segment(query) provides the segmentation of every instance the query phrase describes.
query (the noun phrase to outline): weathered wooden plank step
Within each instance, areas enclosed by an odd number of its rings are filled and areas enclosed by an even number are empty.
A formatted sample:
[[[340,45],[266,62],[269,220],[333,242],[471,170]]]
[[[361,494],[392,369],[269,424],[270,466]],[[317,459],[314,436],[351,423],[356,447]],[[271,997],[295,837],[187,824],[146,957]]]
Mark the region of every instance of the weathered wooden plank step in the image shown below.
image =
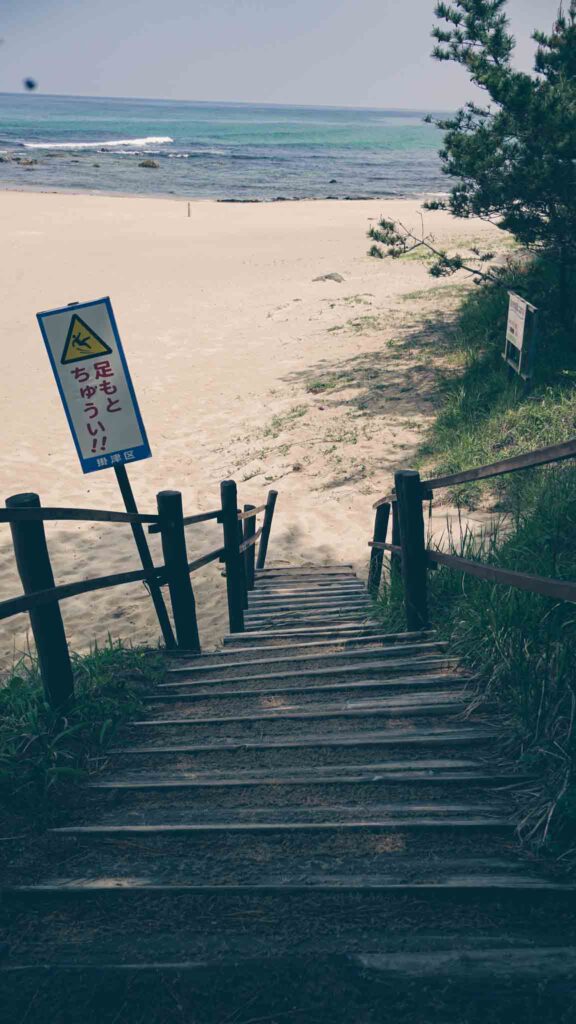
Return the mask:
[[[262,602],[278,600],[286,597],[302,600],[310,598],[319,599],[324,598],[353,597],[357,596],[368,597],[367,587],[359,581],[350,582],[332,583],[284,584],[278,585],[256,586],[249,594],[249,599]]]
[[[271,978],[278,991],[287,992],[287,983],[297,981],[301,996],[305,998],[304,985],[313,974],[315,981],[310,1012],[318,1007],[318,978],[331,979],[325,997],[335,1013],[337,1007],[330,997],[334,992],[335,974],[345,981],[348,991],[362,982],[369,988],[370,977],[377,977],[380,982],[388,978],[393,987],[387,993],[387,1007],[396,1007],[395,995],[400,996],[402,1011],[407,1009],[407,994],[402,981],[435,981],[449,989],[452,1000],[457,981],[462,983],[482,1014],[487,1012],[483,991],[470,992],[471,985],[489,981],[492,994],[490,1005],[494,1010],[494,985],[499,982],[513,985],[520,1000],[522,993],[538,1000],[537,1016],[528,1020],[559,1023],[561,1010],[556,1000],[552,1007],[545,988],[553,981],[564,980],[569,983],[569,990],[563,989],[565,997],[575,993],[576,947],[568,945],[507,945],[505,939],[481,949],[469,942],[454,948],[439,948],[432,935],[427,937],[430,949],[418,951],[382,952],[333,952],[310,958],[295,955],[254,957],[242,959],[221,957],[211,963],[205,959],[167,961],[85,963],[72,961],[57,963],[58,972],[69,977],[76,975],[114,977],[134,974],[141,983],[148,973],[162,986],[176,974],[194,979],[194,1003],[198,1001],[198,983],[205,989],[208,978],[213,975],[224,994],[229,990],[227,980],[234,977],[237,987],[240,971],[253,975],[258,982],[254,999],[265,990],[264,979]],[[39,993],[47,972],[44,964],[6,964],[3,974],[18,978],[35,977],[35,989]],[[445,1004],[442,1018],[445,1022],[457,1020],[447,1017],[454,1005]],[[510,1005],[507,1000],[500,1003],[501,1012],[509,1019]],[[372,994],[367,1012],[373,1007],[373,997],[383,994],[380,987]],[[305,1013],[305,1008],[294,1003],[294,1013]],[[337,1017],[340,1022],[349,1011],[344,1003],[342,1016]],[[525,987],[528,980],[538,984],[539,988]],[[345,991],[337,989],[337,997],[341,1002]],[[272,1003],[262,1008],[271,1011]],[[503,1015],[497,1024],[505,1024]]]
[[[255,589],[263,590],[271,586],[312,585],[316,583],[337,584],[353,583],[358,584],[364,582],[354,572],[341,570],[334,570],[323,573],[305,572],[286,574],[279,574],[263,577],[257,574],[255,580]]]
[[[369,732],[332,735],[319,733],[305,735],[221,741],[207,744],[189,743],[177,744],[125,746],[110,749],[107,753],[113,755],[185,754],[229,752],[278,750],[342,748],[387,747],[470,746],[492,742],[498,737],[494,730],[481,727],[460,724],[452,727],[446,725],[426,728],[399,728]]]
[[[265,596],[249,593],[248,598],[248,610],[263,612],[278,608],[283,609],[288,609],[343,608],[360,606],[370,608],[372,603],[368,594],[364,592],[329,595],[325,594],[317,595]]]
[[[441,785],[447,783],[465,784],[468,788],[472,786],[513,786],[526,781],[527,776],[514,775],[477,768],[468,770],[408,769],[391,770],[384,764],[377,766],[349,766],[344,774],[341,768],[336,774],[316,772],[302,775],[288,773],[271,775],[245,776],[238,774],[234,777],[187,777],[171,778],[164,775],[156,775],[116,778],[87,784],[87,789],[101,791],[155,791],[212,788],[232,788],[272,786],[276,789],[282,786],[294,787],[298,786],[315,787],[356,785],[381,783],[390,784],[418,783],[422,782]]]
[[[249,601],[244,616],[250,619],[267,619],[279,616],[298,616],[303,617],[316,616],[330,617],[337,615],[343,618],[359,614],[370,615],[373,611],[373,604],[365,598],[332,600],[280,601],[262,603]]]
[[[468,677],[460,675],[437,674],[408,677],[396,677],[389,679],[328,683],[323,682],[318,685],[294,685],[257,689],[214,689],[217,685],[226,681],[214,681],[211,689],[198,689],[199,684],[194,684],[194,690],[181,689],[186,684],[178,684],[177,690],[164,685],[154,693],[140,698],[141,702],[145,704],[172,703],[189,703],[197,701],[209,701],[257,698],[287,694],[320,694],[350,692],[352,697],[362,691],[382,690],[387,693],[417,690],[421,692],[438,688],[462,687],[470,681]]]
[[[262,583],[258,580],[253,589],[249,593],[249,597],[257,597],[263,600],[269,597],[291,595],[298,597],[315,594],[320,597],[324,594],[361,594],[365,596],[369,593],[366,585],[360,580],[352,578],[347,580],[308,580],[288,582],[284,580],[276,583]]]
[[[225,769],[197,770],[189,771],[181,769],[171,777],[164,769],[162,775],[152,776],[149,769],[137,770],[124,770],[120,776],[102,779],[88,784],[89,788],[103,788],[114,787],[117,782],[147,782],[151,778],[167,781],[185,781],[198,786],[207,785],[228,785],[232,786],[277,784],[287,781],[309,783],[335,779],[345,774],[350,778],[376,777],[394,780],[396,776],[433,778],[441,774],[462,777],[474,776],[479,779],[507,782],[517,779],[521,780],[527,776],[506,773],[492,768],[477,759],[469,758],[440,758],[436,757],[405,760],[393,760],[353,763],[340,762],[336,764],[307,766],[301,767],[297,763],[277,769],[251,767],[247,769]]]
[[[265,643],[257,638],[249,637],[250,642],[236,644],[230,643],[214,651],[206,652],[202,655],[195,655],[191,652],[166,652],[166,656],[173,660],[180,658],[198,658],[217,659],[222,662],[233,657],[249,658],[267,652],[274,654],[278,652],[301,651],[305,652],[342,651],[361,649],[366,645],[386,646],[396,643],[424,642],[435,639],[434,631],[417,634],[399,634],[372,633],[361,630],[357,635],[355,631],[352,635],[345,634],[334,638],[319,636],[316,640],[313,634],[311,639],[298,636],[292,639],[281,636],[277,638],[269,637]]]
[[[576,884],[559,882],[522,874],[482,875],[466,874],[443,878],[441,872],[438,880],[408,881],[384,875],[335,876],[316,873],[300,879],[283,878],[275,880],[263,878],[260,882],[240,884],[222,882],[214,884],[190,883],[151,883],[149,877],[111,880],[107,878],[80,879],[26,886],[14,886],[2,890],[5,897],[54,895],[74,897],[104,894],[117,895],[176,894],[181,893],[214,895],[286,892],[296,893],[316,891],[343,893],[348,890],[367,892],[399,892],[433,894],[447,890],[452,893],[457,890],[474,890],[502,892],[512,890],[519,894],[548,892],[561,893],[572,899],[576,896]],[[576,967],[576,948],[573,962]]]
[[[265,712],[251,712],[247,714],[211,715],[196,718],[188,717],[134,720],[129,723],[130,729],[137,730],[145,729],[174,728],[178,731],[183,728],[202,728],[221,725],[228,728],[236,724],[277,723],[316,720],[324,721],[386,717],[390,718],[409,717],[423,717],[432,718],[454,714],[466,708],[466,693],[457,690],[427,692],[425,696],[412,694],[369,700],[358,700],[341,704],[306,705],[302,710],[294,710],[295,704]]]
[[[334,615],[323,613],[317,616],[292,615],[276,614],[268,616],[260,616],[252,618],[245,616],[245,632],[256,632],[267,628],[271,629],[293,628],[306,623],[310,626],[329,626],[342,621],[341,613]],[[355,622],[359,625],[371,624],[372,620],[363,613],[348,613],[344,620],[347,625]]]
[[[512,835],[514,831],[514,825],[503,816],[481,814],[458,817],[431,813],[426,816],[416,814],[412,817],[391,814],[387,817],[360,817],[356,820],[322,821],[281,821],[203,822],[171,824],[96,824],[59,827],[50,830],[51,834],[64,836],[69,835],[122,835],[133,836],[158,834],[171,835],[191,835],[203,833],[270,832],[298,832],[384,830],[450,830],[495,831]]]
[[[573,899],[563,909],[561,892],[533,889],[527,903],[536,910],[544,907],[545,915],[532,914],[530,929],[522,919],[522,894],[511,890],[461,889],[438,891],[349,890],[345,893],[318,889],[312,901],[309,892],[262,892],[256,902],[250,893],[221,892],[217,901],[212,893],[168,893],[140,894],[136,903],[107,893],[94,893],[84,906],[57,893],[40,896],[37,913],[24,943],[13,952],[19,964],[46,964],[44,974],[52,983],[61,964],[151,963],[180,965],[184,961],[208,961],[219,968],[234,957],[235,971],[222,993],[227,1002],[227,1012],[198,1016],[199,1001],[207,981],[194,985],[189,1017],[154,1015],[154,1023],[180,1019],[222,1024],[239,1006],[238,970],[244,958],[262,957],[258,972],[258,988],[267,985],[271,1001],[262,1009],[276,1022],[279,991],[286,992],[276,971],[278,955],[298,953],[316,970],[321,955],[342,955],[337,967],[347,983],[338,989],[344,1012],[337,1021],[406,1020],[439,1024],[480,1024],[488,1019],[492,1024],[528,1024],[528,1018],[494,1013],[493,988],[487,993],[479,1014],[470,1015],[482,995],[467,983],[463,961],[462,974],[468,998],[453,1015],[440,1005],[440,1014],[430,1019],[427,1001],[425,1018],[421,1017],[423,988],[410,986],[413,1014],[406,1018],[406,990],[397,995],[401,972],[392,975],[390,988],[384,991],[387,1012],[391,1004],[396,1015],[376,1018],[372,1011],[382,1007],[383,989],[376,988],[363,1016],[349,1017],[356,986],[350,986],[350,960],[354,953],[381,954],[449,950],[452,954],[482,948],[556,948],[574,943]],[[338,977],[327,973],[325,962],[313,987],[309,1013],[303,1020],[318,1021],[317,1010],[332,993]],[[299,1002],[295,997],[307,975],[304,963],[298,971],[291,960],[290,1016]],[[567,1024],[573,1017],[554,1014],[545,1016],[546,1024]],[[127,994],[131,1008],[144,980],[141,975]],[[17,920],[29,909],[16,898],[10,901]],[[65,1019],[76,1023],[80,992],[75,992],[71,1015]],[[34,1023],[52,1020],[50,1015],[56,1003],[52,1000],[44,1017],[33,1017]],[[19,1022],[38,989],[26,993]],[[555,932],[543,918],[558,913]],[[90,1019],[102,1022],[102,1002]],[[253,998],[240,1004],[254,1014]],[[529,1018],[530,1024],[542,1024],[541,1013]],[[139,1022],[151,1019],[143,1006]],[[514,997],[517,993],[514,975],[509,982]],[[446,989],[446,975],[442,974],[440,994]],[[538,988],[530,988],[531,997],[538,996]],[[110,929],[111,913],[116,928]]]
[[[303,572],[314,574],[319,574],[330,573],[334,571],[345,571],[353,573],[353,565],[350,563],[328,563],[320,565],[298,565],[280,566],[270,565],[261,569],[257,567],[255,574],[257,578],[266,578],[280,574],[296,575]]]
[[[221,670],[241,669],[246,666],[273,665],[290,664],[304,665],[320,661],[327,666],[355,659],[367,660],[380,658],[399,657],[410,654],[424,654],[445,652],[449,646],[446,642],[434,640],[411,644],[376,644],[358,651],[342,651],[320,654],[309,651],[299,655],[293,646],[287,649],[289,653],[279,655],[267,649],[269,656],[262,658],[255,658],[248,660],[239,654],[236,661],[230,657],[211,663],[205,663],[203,658],[192,660],[180,659],[169,667],[167,671],[168,676],[178,675],[197,676],[207,673],[211,675]]]
[[[252,618],[269,618],[273,615],[280,615],[299,616],[313,620],[322,617],[334,618],[334,616],[339,616],[343,619],[354,619],[363,612],[372,613],[373,609],[372,603],[364,598],[360,600],[355,599],[350,601],[338,602],[333,605],[323,601],[318,601],[315,607],[305,608],[297,604],[287,605],[283,602],[274,602],[278,607],[274,608],[270,606],[254,607],[248,607],[244,613]]]
[[[277,638],[322,637],[340,636],[344,638],[365,637],[381,634],[382,626],[375,621],[364,624],[343,621],[334,625],[315,627],[305,627],[299,626],[275,630],[251,631],[250,635],[243,633],[235,633],[227,634],[224,638],[224,644],[229,645],[242,646],[247,643],[252,643],[256,640],[273,640]]]
[[[357,651],[370,650],[378,651],[393,646],[416,646],[420,643],[434,642],[434,635],[430,633],[417,640],[411,641],[393,638],[386,634],[380,634],[331,640],[327,639],[295,641],[287,643],[280,638],[277,642],[265,644],[256,642],[252,644],[228,645],[222,648],[205,651],[201,654],[190,651],[161,651],[169,666],[185,665],[198,668],[216,666],[226,667],[237,658],[247,665],[259,660],[266,664],[270,663],[270,658],[262,658],[265,654],[284,659],[293,653],[296,658],[300,655],[318,658],[337,653],[352,655]]]
[[[457,680],[463,687],[474,682],[476,678],[458,670],[456,666],[433,665],[429,666],[416,665],[412,672],[407,666],[401,671],[389,673],[372,670],[368,661],[365,672],[344,673],[340,668],[326,677],[318,677],[312,673],[299,677],[295,675],[278,676],[279,682],[262,679],[254,679],[244,676],[236,680],[234,676],[204,680],[195,678],[190,680],[181,677],[176,681],[157,685],[155,689],[140,699],[144,702],[161,700],[163,696],[173,698],[180,694],[205,699],[228,696],[264,696],[280,693],[327,693],[333,690],[355,689],[359,686],[380,685],[391,694],[396,686],[398,690],[415,688],[420,684],[423,690],[443,679],[451,686]]]
[[[226,682],[251,685],[256,682],[272,682],[284,680],[301,680],[315,678],[327,679],[338,676],[346,678],[363,674],[370,675],[374,673],[383,674],[405,673],[416,674],[422,672],[455,669],[458,665],[458,659],[442,654],[415,654],[410,658],[398,657],[393,651],[390,657],[385,656],[383,660],[371,659],[354,660],[351,664],[330,667],[304,668],[291,671],[275,671],[266,673],[258,672],[247,675],[234,675],[228,679],[224,678],[219,682]],[[172,690],[180,686],[189,687],[194,684],[184,680],[180,682],[173,681],[169,683],[159,684],[158,688],[168,688]],[[187,670],[174,669],[174,673],[179,677],[187,674]]]
[[[364,618],[368,618],[373,610],[369,602],[362,602],[328,607],[322,603],[316,608],[307,609],[295,607],[291,609],[287,608],[265,609],[261,610],[248,608],[245,612],[245,618],[255,623],[259,619],[267,621],[274,619],[292,618],[319,625],[321,620],[325,619],[331,622],[341,619],[352,622]]]

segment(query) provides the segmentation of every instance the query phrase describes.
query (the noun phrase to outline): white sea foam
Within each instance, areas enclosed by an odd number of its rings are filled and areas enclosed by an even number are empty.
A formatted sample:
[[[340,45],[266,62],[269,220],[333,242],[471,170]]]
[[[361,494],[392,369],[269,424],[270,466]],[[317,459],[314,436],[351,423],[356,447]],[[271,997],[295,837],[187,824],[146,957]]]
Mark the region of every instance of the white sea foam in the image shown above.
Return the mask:
[[[88,142],[57,142],[53,143],[43,142],[24,142],[23,147],[29,149],[48,149],[73,150],[96,149],[110,149],[118,147],[134,146],[143,147],[143,146],[169,144],[175,141],[170,137],[147,137],[143,138],[137,138],[114,140],[108,140]]]

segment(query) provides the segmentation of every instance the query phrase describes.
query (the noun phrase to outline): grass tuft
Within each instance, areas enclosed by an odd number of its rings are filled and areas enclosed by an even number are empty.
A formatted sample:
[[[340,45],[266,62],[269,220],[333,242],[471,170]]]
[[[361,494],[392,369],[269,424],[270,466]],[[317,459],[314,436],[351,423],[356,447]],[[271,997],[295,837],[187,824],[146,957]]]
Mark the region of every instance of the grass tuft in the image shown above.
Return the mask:
[[[105,647],[94,647],[86,656],[73,655],[75,702],[65,718],[51,710],[45,700],[36,658],[26,655],[20,659],[0,690],[0,802],[8,814],[29,815],[37,825],[49,817],[62,802],[70,787],[84,781],[90,771],[91,760],[105,749],[123,723],[143,709],[138,694],[163,677],[164,659],[160,656],[110,640]]]
[[[572,768],[576,757],[576,611],[575,606],[482,581],[443,567],[428,575],[431,623],[478,678],[478,698],[495,704],[507,739],[502,754],[517,759],[535,775],[533,781],[518,793],[519,829],[522,839],[560,857],[565,865],[576,869],[576,782]],[[420,452],[420,463],[434,475],[460,471],[572,438],[576,435],[576,345],[564,319],[560,284],[551,269],[538,262],[510,267],[509,286],[540,308],[541,326],[535,378],[529,392],[517,378],[511,379],[502,360],[508,304],[507,290],[488,285],[474,290],[462,302],[456,327],[449,336],[451,368],[441,385],[438,415]],[[462,511],[482,505],[494,511],[493,523],[478,532],[452,521],[437,547],[488,564],[547,577],[576,580],[576,465],[572,462],[510,474],[493,480],[464,485],[437,495],[437,501],[451,500]],[[377,606],[387,630],[404,627],[401,585],[387,574]]]

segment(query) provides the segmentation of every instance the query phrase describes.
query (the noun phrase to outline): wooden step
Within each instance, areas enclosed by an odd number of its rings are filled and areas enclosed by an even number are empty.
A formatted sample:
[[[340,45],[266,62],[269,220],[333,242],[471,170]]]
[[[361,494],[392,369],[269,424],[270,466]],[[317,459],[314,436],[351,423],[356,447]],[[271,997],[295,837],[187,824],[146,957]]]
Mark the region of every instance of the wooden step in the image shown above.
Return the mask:
[[[192,718],[186,717],[136,720],[129,723],[131,729],[186,728],[204,728],[218,725],[229,726],[239,724],[251,724],[259,722],[276,723],[318,720],[322,721],[385,717],[392,718],[409,717],[423,717],[432,718],[454,714],[466,708],[466,694],[458,689],[415,695],[410,694],[376,699],[372,701],[357,701],[355,707],[343,704],[324,704],[320,707],[307,706],[304,710],[280,709],[257,713]]]
[[[298,654],[293,647],[288,648],[289,653],[270,656],[263,658],[247,660],[234,660],[228,656],[225,660],[210,664],[206,664],[203,657],[192,662],[187,663],[180,659],[168,669],[168,676],[186,674],[191,676],[207,673],[211,674],[220,670],[242,669],[247,666],[291,664],[304,665],[308,663],[321,660],[327,667],[352,659],[363,660],[392,657],[399,657],[409,654],[420,654],[444,652],[448,645],[442,641],[431,641],[415,644],[375,645],[366,650],[337,652],[324,654],[306,653]]]
[[[150,835],[191,835],[204,833],[279,832],[313,832],[330,831],[334,832],[370,830],[449,830],[495,831],[512,835],[514,831],[514,825],[503,816],[468,813],[465,817],[457,814],[442,816],[436,811],[404,817],[400,810],[371,816],[367,813],[355,820],[294,821],[272,820],[235,822],[230,820],[214,822],[139,824],[95,824],[59,827],[50,830],[50,834],[57,836],[76,835],[125,835],[129,836]],[[323,810],[327,816],[332,809],[328,807]]]
[[[425,654],[408,658],[392,656],[383,660],[371,659],[363,659],[358,662],[354,661],[350,664],[337,664],[333,667],[304,668],[291,671],[282,671],[278,670],[268,673],[258,672],[246,675],[235,674],[227,680],[231,683],[251,685],[256,682],[273,683],[277,681],[288,680],[300,681],[306,679],[318,678],[327,680],[337,676],[346,678],[364,674],[369,675],[376,673],[384,675],[409,673],[414,674],[456,669],[458,665],[458,660],[444,655]],[[168,687],[172,690],[179,686],[190,687],[194,682],[183,680],[179,682],[175,681],[159,684],[161,688]],[[174,673],[178,679],[187,674],[185,669],[182,673],[177,668]],[[218,682],[227,682],[226,677]],[[210,680],[211,684],[217,680]]]
[[[242,699],[291,694],[318,694],[350,692],[352,697],[364,691],[382,690],[386,693],[398,693],[416,690],[420,692],[437,689],[460,688],[470,681],[468,677],[453,675],[440,674],[438,675],[408,676],[389,679],[350,682],[322,683],[318,685],[296,685],[269,687],[258,689],[214,689],[219,685],[224,685],[226,681],[214,680],[210,689],[199,689],[203,684],[195,682],[191,690],[185,689],[186,684],[175,684],[174,689],[169,684],[158,687],[156,692],[140,698],[143,704],[204,701],[227,699]]]
[[[429,895],[444,891],[454,895],[458,890],[469,893],[473,890],[499,892],[512,891],[520,896],[547,892],[565,895],[573,903],[576,892],[576,884],[560,882],[523,874],[481,875],[466,874],[444,878],[439,868],[440,879],[420,882],[382,876],[371,876],[335,877],[316,873],[310,877],[296,881],[285,878],[250,884],[223,883],[215,884],[190,883],[154,884],[149,878],[116,880],[114,886],[105,878],[71,880],[26,886],[15,886],[2,890],[5,897],[56,895],[66,897],[95,896],[99,894],[116,895],[176,894],[181,893],[208,895],[275,893],[303,893],[313,891],[343,893],[347,891],[407,893]],[[573,962],[576,966],[576,948]]]
[[[466,725],[450,726],[442,725],[437,727],[385,730],[373,732],[332,735],[319,733],[295,736],[234,740],[205,744],[191,743],[156,746],[146,745],[117,747],[109,750],[107,754],[146,756],[152,754],[187,754],[228,752],[278,750],[342,748],[376,746],[385,748],[442,746],[469,747],[494,741],[496,734],[486,728]]]
[[[321,637],[328,637],[333,636],[346,638],[353,637],[363,637],[380,635],[382,627],[376,621],[365,624],[359,624],[355,622],[342,622],[326,626],[306,627],[301,626],[289,627],[277,630],[266,630],[237,633],[227,634],[224,638],[224,644],[241,646],[259,639],[272,640],[276,638]]]
[[[295,639],[287,643],[285,638],[269,639],[268,643],[253,641],[249,643],[229,644],[214,651],[208,651],[201,655],[185,651],[167,651],[163,652],[172,659],[204,659],[208,660],[217,659],[224,663],[234,657],[248,658],[254,654],[296,652],[312,653],[316,651],[320,653],[331,648],[337,648],[344,652],[371,645],[384,646],[396,643],[425,642],[432,641],[435,635],[433,631],[416,634],[386,634],[382,633],[353,635],[334,639]]]
[[[272,786],[276,789],[283,786],[292,787],[300,786],[313,787],[372,785],[379,783],[385,784],[428,783],[439,786],[448,783],[464,784],[468,788],[484,785],[492,787],[518,785],[526,780],[528,776],[519,776],[483,769],[479,766],[466,770],[397,768],[392,770],[385,763],[378,765],[339,766],[321,773],[316,769],[305,774],[297,774],[294,769],[290,771],[253,775],[237,774],[233,777],[205,773],[200,779],[197,773],[192,773],[191,777],[168,777],[164,775],[130,776],[89,783],[86,788],[97,791],[165,791],[194,789],[258,787]]]
[[[274,613],[268,617],[264,616],[252,617],[244,615],[245,632],[257,632],[263,629],[275,630],[285,628],[295,628],[306,623],[310,626],[318,626],[329,627],[334,624],[339,624],[342,620],[339,614],[333,616],[325,613],[313,616],[278,614]],[[355,622],[359,625],[371,624],[370,617],[362,613],[348,613],[344,621],[347,625]]]
[[[199,653],[182,649],[178,651],[164,650],[157,653],[163,654],[172,667],[186,662],[200,669],[204,665],[220,665],[224,667],[235,658],[240,659],[247,663],[260,658],[267,662],[269,658],[261,658],[265,653],[277,657],[283,657],[291,652],[297,657],[300,653],[309,656],[321,657],[326,653],[352,653],[357,650],[369,649],[380,650],[389,646],[401,645],[416,646],[420,643],[434,642],[434,633],[422,634],[422,639],[409,640],[410,634],[398,634],[398,639],[387,634],[364,635],[336,640],[327,639],[311,640],[296,640],[286,643],[280,638],[274,643],[258,643],[231,645]]]

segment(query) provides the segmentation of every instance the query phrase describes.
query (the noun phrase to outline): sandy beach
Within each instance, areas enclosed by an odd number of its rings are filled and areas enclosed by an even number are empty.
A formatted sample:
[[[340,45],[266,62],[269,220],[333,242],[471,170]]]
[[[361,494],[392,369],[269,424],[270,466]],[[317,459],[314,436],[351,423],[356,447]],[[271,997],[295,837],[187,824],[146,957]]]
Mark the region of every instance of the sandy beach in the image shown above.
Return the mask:
[[[420,204],[414,201],[329,201],[243,205],[195,201],[178,200],[2,192],[0,202],[4,260],[2,296],[3,332],[1,496],[35,490],[46,505],[121,509],[121,502],[111,471],[82,475],[35,318],[36,311],[108,295],[112,300],[154,456],[132,468],[131,478],[141,512],[154,512],[159,489],[182,490],[186,514],[218,507],[220,479],[235,478],[241,502],[260,504],[271,486],[280,492],[269,556],[275,561],[351,562],[364,574],[373,519],[372,502],[389,488],[394,468],[406,467],[433,414],[436,339],[440,336],[466,275],[439,282],[429,277],[425,260],[377,261],[366,256],[368,225],[383,214],[420,230]],[[159,632],[149,597],[140,583],[64,601],[61,606],[71,647],[79,651],[110,636],[138,642],[156,642]],[[56,579],[59,583],[140,567],[129,526],[55,523],[46,527]],[[214,646],[226,630],[225,586],[216,563],[193,575],[203,646]],[[443,246],[462,251],[499,233],[481,222],[457,222],[445,213],[425,214],[426,227]],[[4,668],[27,647],[28,619],[23,614],[3,623],[0,654]],[[8,527],[3,527],[0,544],[1,598],[20,594]],[[190,559],[219,544],[219,527],[209,522],[187,530]],[[154,556],[160,561],[159,538],[151,538]],[[344,280],[318,280],[331,273]]]

